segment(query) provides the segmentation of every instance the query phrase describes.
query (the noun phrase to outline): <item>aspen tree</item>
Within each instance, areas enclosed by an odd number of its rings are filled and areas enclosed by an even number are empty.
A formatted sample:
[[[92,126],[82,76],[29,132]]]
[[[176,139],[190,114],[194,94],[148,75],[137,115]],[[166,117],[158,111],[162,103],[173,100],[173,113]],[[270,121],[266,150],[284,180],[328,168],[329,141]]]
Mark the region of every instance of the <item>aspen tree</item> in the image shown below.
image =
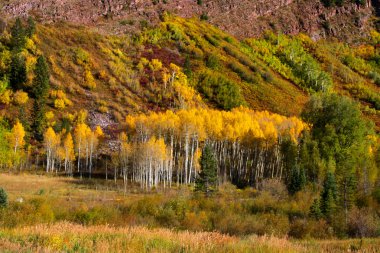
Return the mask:
[[[77,153],[78,153],[77,171],[81,173],[82,176],[81,164],[81,162],[80,164],[82,158],[85,157],[85,152],[84,154],[83,149],[86,149],[86,135],[88,131],[88,126],[84,123],[79,123],[76,127],[74,132],[75,136]]]
[[[93,156],[94,156],[99,143],[99,138],[103,136],[104,134],[100,126],[98,126],[93,130],[95,131],[90,131],[92,130],[88,128],[87,131],[87,139],[89,154],[88,153],[89,160],[88,169],[89,167],[90,179],[92,174],[93,160]]]
[[[13,127],[10,134],[10,143],[13,149],[13,158],[14,166],[18,165],[19,163],[19,161],[20,155],[18,151],[22,148],[25,143],[25,139],[24,141],[25,135],[25,131],[22,125],[18,120]]]
[[[15,125],[13,127],[11,133],[11,141],[13,148],[15,156],[16,155],[19,148],[23,146],[25,143],[24,139],[25,135],[25,131],[22,125],[18,120]]]
[[[121,133],[119,137],[120,147],[119,151],[120,161],[122,169],[123,178],[124,186],[124,190],[126,191],[127,184],[128,178],[128,167],[129,159],[131,151],[131,146],[129,142],[128,143],[128,138],[126,134],[125,133]]]
[[[44,134],[44,143],[46,151],[46,172],[54,171],[55,167],[55,162],[59,145],[60,145],[60,139],[59,137],[51,127],[49,127]]]
[[[142,183],[142,187],[147,188],[157,185],[157,181],[170,185],[174,177],[178,183],[190,184],[194,182],[198,170],[197,157],[203,144],[209,145],[215,154],[215,158],[217,162],[217,172],[220,182],[231,180],[235,183],[242,184],[256,184],[265,177],[282,178],[282,157],[280,147],[282,139],[287,138],[296,143],[302,132],[309,127],[298,118],[289,118],[264,111],[260,113],[241,106],[229,112],[205,109],[183,109],[176,112],[155,113],[135,115],[129,115],[126,120],[133,147],[132,172],[132,180],[136,180]],[[158,166],[156,161],[162,161],[154,155],[160,153],[156,148],[160,139],[166,144],[168,160],[164,160],[164,165]]]
[[[65,172],[71,175],[72,175],[73,171],[72,170],[72,162],[75,158],[74,148],[74,144],[73,139],[71,133],[67,133],[66,137],[63,142],[64,154],[64,166]]]

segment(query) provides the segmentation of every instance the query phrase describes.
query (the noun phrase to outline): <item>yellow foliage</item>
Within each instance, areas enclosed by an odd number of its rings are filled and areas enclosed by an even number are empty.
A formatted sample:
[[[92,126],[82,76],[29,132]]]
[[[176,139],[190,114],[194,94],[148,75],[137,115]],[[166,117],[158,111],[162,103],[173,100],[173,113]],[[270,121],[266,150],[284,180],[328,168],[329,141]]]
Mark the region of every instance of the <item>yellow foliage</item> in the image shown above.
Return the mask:
[[[91,130],[87,125],[83,123],[79,123],[75,128],[74,135],[75,133],[76,144],[78,152],[78,156],[81,158],[85,156],[85,152],[81,152],[81,151],[85,146],[86,148],[86,143],[91,132]]]
[[[149,66],[151,69],[151,70],[155,72],[156,71],[158,71],[162,69],[162,62],[158,59],[152,59],[151,64],[150,62]]]
[[[0,51],[0,72],[4,72],[3,73],[7,72],[10,67],[11,63],[11,58],[12,56],[10,51],[4,49]]]
[[[84,75],[85,83],[85,87],[89,88],[90,89],[94,89],[96,88],[96,84],[95,79],[92,74],[90,70],[88,69],[86,69]]]
[[[87,120],[88,114],[89,113],[85,110],[80,110],[77,115],[77,123],[83,123]]]
[[[54,113],[51,111],[47,112],[45,114],[46,119],[49,121],[53,119],[54,119]]]
[[[62,99],[56,99],[54,102],[54,107],[57,109],[64,109],[65,107],[65,101]]]
[[[34,56],[29,54],[24,54],[25,58],[26,67],[27,73],[32,72],[32,71],[34,68],[36,64],[37,60],[38,59]]]
[[[25,136],[25,131],[23,126],[18,120],[15,125],[13,127],[11,133],[11,141],[12,145],[14,148],[15,152],[17,152],[17,149],[25,144],[24,138]]]
[[[305,42],[309,44],[312,44],[313,42],[313,40],[307,35],[303,33],[299,33],[297,37],[303,42]]]
[[[12,91],[10,90],[5,90],[5,92],[0,95],[0,103],[7,105],[10,104],[11,100]]]
[[[57,65],[55,57],[52,54],[49,58],[49,62],[51,63],[52,68],[51,68],[54,73],[58,75],[58,76],[62,78],[64,77],[64,73],[58,65]]]
[[[100,80],[106,80],[107,79],[107,75],[106,71],[103,70],[99,71],[99,72],[98,76]]]
[[[56,93],[57,98],[61,99],[65,99],[66,97],[66,93],[65,95],[64,91],[60,90],[57,90],[57,95]]]
[[[157,139],[154,137],[150,139],[149,140],[145,145],[145,148],[144,148],[151,157],[152,155],[153,160],[160,161],[168,159],[167,147],[163,139],[161,138]]]
[[[33,40],[28,38],[27,37],[25,45],[25,49],[29,50],[30,52],[35,53],[37,52],[37,48]]]
[[[195,89],[189,86],[188,87],[188,83],[187,76],[182,72],[180,67],[172,63],[170,66],[171,76],[169,79],[171,80],[171,84],[178,95],[181,104],[181,108],[185,108],[194,107],[199,105],[202,104],[202,100],[200,96],[195,90]]]
[[[66,157],[69,161],[73,161],[75,159],[74,148],[74,144],[73,139],[71,133],[68,133],[65,139],[64,140],[63,144],[65,151],[65,159]]]
[[[105,134],[104,133],[100,126],[96,126],[95,130],[94,131],[95,136],[100,137],[101,137]]]
[[[13,98],[14,102],[18,105],[21,105],[26,104],[29,98],[27,93],[22,91],[23,90],[19,90],[14,93]]]
[[[261,140],[265,140],[271,143],[277,142],[278,138],[288,136],[296,143],[302,132],[308,129],[308,125],[295,117],[290,118],[265,111],[261,112],[252,110],[244,107],[240,107],[229,111],[222,111],[206,109],[198,109],[194,108],[185,110],[181,110],[176,113],[169,111],[162,113],[151,113],[147,115],[143,114],[127,116],[126,121],[129,130],[138,134],[143,139],[147,136],[159,136],[165,132],[170,132],[182,136],[187,135],[196,136],[200,140],[222,140],[251,142]]]
[[[53,148],[57,147],[60,143],[60,139],[59,137],[52,128],[53,127],[49,127],[46,131],[44,135],[44,139],[45,145],[49,147],[49,148]]]
[[[91,65],[92,63],[92,61],[89,52],[81,48],[77,48],[75,54],[76,52],[76,58],[77,64],[84,66]]]
[[[380,44],[380,33],[375,30],[372,30],[370,33],[373,44]]]
[[[107,106],[99,106],[98,109],[99,112],[104,113],[108,113],[109,110]]]
[[[368,59],[374,56],[375,54],[375,48],[373,46],[369,45],[361,45],[357,47],[355,51],[356,55],[363,58]]]

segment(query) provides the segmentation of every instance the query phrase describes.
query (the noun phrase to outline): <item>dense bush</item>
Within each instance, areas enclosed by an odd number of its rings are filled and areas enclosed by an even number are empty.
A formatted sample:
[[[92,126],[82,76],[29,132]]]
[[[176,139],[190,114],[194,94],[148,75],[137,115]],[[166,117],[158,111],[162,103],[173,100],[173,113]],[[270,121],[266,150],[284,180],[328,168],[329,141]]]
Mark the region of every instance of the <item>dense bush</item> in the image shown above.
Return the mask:
[[[224,109],[229,110],[235,107],[245,104],[243,96],[241,94],[239,86],[235,83],[231,81],[223,76],[210,71],[205,71],[200,75],[198,83],[198,90],[204,95],[206,99],[217,104],[220,108]]]
[[[234,71],[237,75],[238,74],[241,79],[247,82],[252,83],[254,84],[258,82],[257,78],[254,74],[241,64],[233,62],[229,64],[229,66],[233,72]]]
[[[0,207],[2,207],[3,208],[8,206],[8,196],[6,192],[3,188],[0,188]]]
[[[348,216],[348,231],[349,235],[356,237],[374,237],[380,235],[380,219],[372,209],[366,208],[361,209],[354,207],[350,212]]]
[[[258,70],[256,65],[252,62],[252,60],[248,58],[249,57],[245,55],[241,52],[235,49],[230,46],[226,46],[223,48],[226,53],[235,58],[243,65],[249,68],[252,72],[256,72]]]

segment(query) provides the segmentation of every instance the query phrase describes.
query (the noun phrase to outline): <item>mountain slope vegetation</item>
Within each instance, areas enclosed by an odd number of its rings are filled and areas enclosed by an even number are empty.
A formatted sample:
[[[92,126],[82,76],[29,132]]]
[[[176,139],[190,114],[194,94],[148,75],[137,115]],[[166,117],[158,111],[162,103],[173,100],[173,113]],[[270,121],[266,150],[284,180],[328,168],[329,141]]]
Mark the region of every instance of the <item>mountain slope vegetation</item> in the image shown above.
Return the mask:
[[[179,95],[167,90],[168,76],[174,72],[172,63],[181,68],[188,86],[195,89],[210,106],[227,110],[240,105],[246,105],[253,109],[266,110],[287,115],[298,115],[309,95],[316,91],[329,89],[354,98],[362,103],[363,111],[376,122],[378,122],[379,98],[379,69],[375,45],[380,36],[374,31],[372,40],[359,46],[352,47],[339,42],[320,41],[314,42],[305,35],[294,36],[276,35],[269,33],[261,39],[248,39],[240,41],[208,24],[194,19],[188,20],[169,16],[158,27],[146,28],[139,35],[121,37],[100,35],[85,28],[66,24],[39,25],[35,36],[29,39],[23,53],[26,57],[28,77],[25,87],[31,86],[32,72],[38,54],[44,54],[50,67],[52,92],[48,103],[58,119],[63,117],[62,111],[68,113],[85,109],[92,113],[98,112],[111,115],[104,121],[121,123],[129,112],[142,112],[180,107]],[[3,63],[10,62],[10,51],[5,47],[10,41],[3,35]],[[4,65],[4,75],[8,71]]]
[[[268,31],[260,38],[238,39],[198,18],[186,19],[162,12],[160,23],[154,26],[144,23],[141,30],[129,35],[117,36],[97,33],[87,27],[63,23],[36,25],[33,19],[16,19],[0,36],[0,80],[1,122],[0,127],[1,169],[11,171],[43,171],[47,174],[58,174],[81,178],[113,177],[116,187],[126,194],[136,187],[147,192],[162,191],[183,187],[192,189],[200,176],[212,179],[203,190],[231,184],[240,189],[252,188],[256,191],[264,188],[273,193],[271,199],[281,198],[295,200],[303,195],[301,212],[285,210],[282,206],[241,207],[244,212],[271,215],[268,222],[278,219],[305,232],[309,225],[302,226],[302,218],[317,226],[315,220],[321,220],[324,231],[331,231],[330,236],[377,236],[379,193],[379,151],[378,147],[380,62],[378,48],[380,34],[373,30],[371,37],[354,46],[334,40],[312,40],[309,36],[302,34],[292,36]],[[199,163],[206,146],[212,153],[210,161]],[[366,215],[359,225],[349,224],[349,219],[354,220],[362,210]],[[303,237],[295,229],[281,233],[297,237]],[[178,228],[183,220],[181,215],[178,223],[167,226]],[[201,167],[210,163],[211,171]],[[161,219],[154,212],[150,218]],[[17,204],[11,202],[11,208],[17,208]],[[166,211],[173,212],[171,205]]]

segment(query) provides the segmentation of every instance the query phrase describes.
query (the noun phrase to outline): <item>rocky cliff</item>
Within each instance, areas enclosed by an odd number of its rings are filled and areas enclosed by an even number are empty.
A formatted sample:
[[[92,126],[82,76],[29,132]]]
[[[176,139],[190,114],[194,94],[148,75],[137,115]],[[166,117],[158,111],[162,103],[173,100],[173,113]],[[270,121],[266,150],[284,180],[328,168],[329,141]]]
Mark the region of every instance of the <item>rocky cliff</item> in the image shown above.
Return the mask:
[[[1,12],[3,16],[9,17],[33,15],[42,21],[49,22],[64,21],[96,26],[104,31],[118,33],[135,30],[136,26],[143,20],[154,23],[159,20],[160,13],[167,11],[185,17],[207,17],[211,23],[239,37],[250,37],[259,35],[264,31],[270,29],[289,34],[304,32],[316,38],[328,36],[332,36],[347,40],[352,40],[361,36],[369,30],[372,25],[371,17],[374,12],[374,6],[378,1],[367,0],[366,5],[361,5],[348,1],[341,7],[324,7],[319,0],[205,0],[201,1],[191,0],[91,0],[84,1],[80,0],[10,0],[0,3]],[[120,26],[120,20],[124,23],[129,25]]]

